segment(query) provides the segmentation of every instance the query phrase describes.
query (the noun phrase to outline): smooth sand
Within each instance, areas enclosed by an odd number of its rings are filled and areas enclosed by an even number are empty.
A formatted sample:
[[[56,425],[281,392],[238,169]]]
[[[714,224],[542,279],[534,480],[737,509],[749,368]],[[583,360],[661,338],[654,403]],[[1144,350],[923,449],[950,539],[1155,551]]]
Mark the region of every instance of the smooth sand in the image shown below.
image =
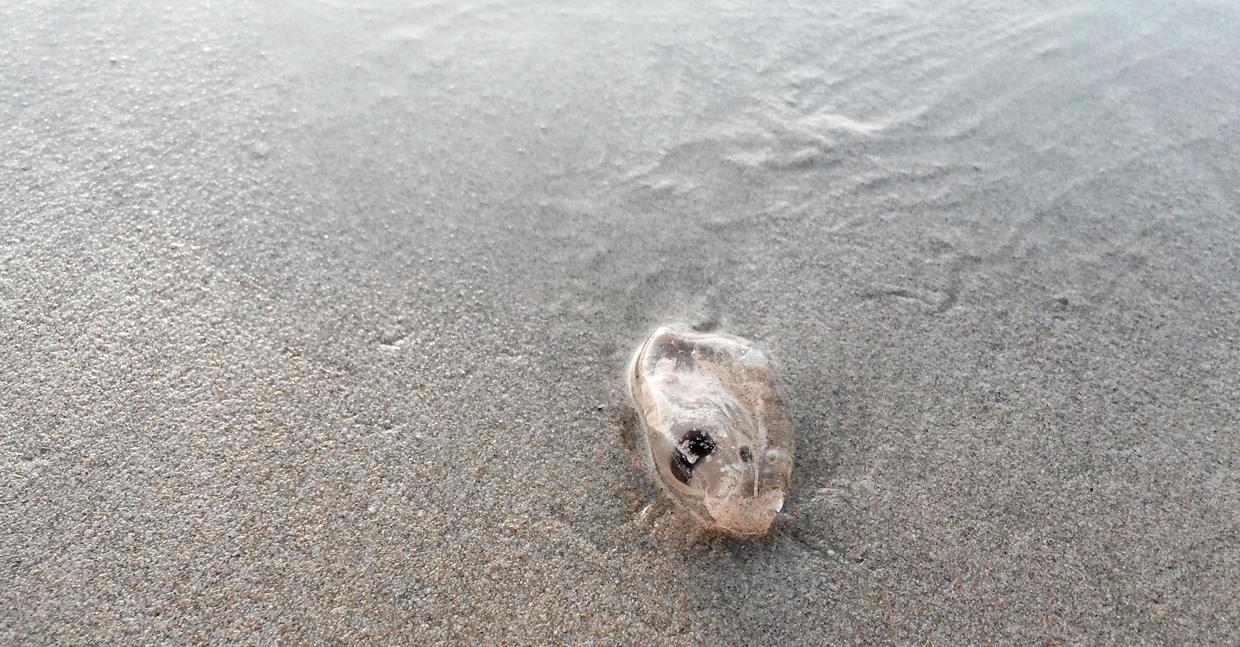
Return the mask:
[[[666,644],[1116,644],[1223,643],[1240,639],[1240,192],[1240,12],[1229,2],[1063,4],[1053,9],[978,2],[932,9],[868,2],[826,10],[811,2],[639,7],[443,2],[409,8],[302,0],[264,10],[265,3],[7,4],[0,19],[0,644],[574,642]],[[640,513],[655,495],[624,445],[620,370],[634,344],[659,321],[707,317],[765,344],[781,365],[799,418],[797,481],[780,530],[763,542],[690,538],[672,517]]]

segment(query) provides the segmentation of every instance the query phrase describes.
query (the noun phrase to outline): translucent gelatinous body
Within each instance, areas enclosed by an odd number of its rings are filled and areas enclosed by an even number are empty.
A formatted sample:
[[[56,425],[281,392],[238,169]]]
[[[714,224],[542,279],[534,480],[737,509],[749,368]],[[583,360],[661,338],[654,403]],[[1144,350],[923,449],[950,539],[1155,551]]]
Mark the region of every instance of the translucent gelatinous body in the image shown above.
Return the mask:
[[[629,391],[645,433],[648,464],[653,474],[674,501],[709,526],[741,537],[765,534],[782,507],[793,465],[793,430],[786,400],[766,355],[749,341],[725,334],[696,332],[687,327],[675,325],[657,328],[642,344],[634,356],[628,375]]]

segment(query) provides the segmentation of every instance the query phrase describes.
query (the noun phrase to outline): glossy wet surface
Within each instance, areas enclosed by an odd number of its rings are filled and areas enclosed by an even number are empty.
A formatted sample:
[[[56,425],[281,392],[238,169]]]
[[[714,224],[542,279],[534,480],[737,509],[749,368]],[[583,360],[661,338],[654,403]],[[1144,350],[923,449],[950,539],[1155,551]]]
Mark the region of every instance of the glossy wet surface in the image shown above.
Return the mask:
[[[765,536],[782,509],[790,483],[795,446],[794,427],[786,396],[770,359],[756,343],[720,331],[698,332],[687,325],[671,322],[654,330],[638,347],[626,374],[626,392],[639,424],[636,460],[645,466],[647,474],[678,507],[711,530],[739,537]]]
[[[1231,3],[856,3],[824,9],[817,3],[506,4],[469,1],[391,6],[387,3],[9,3],[0,9],[0,586],[0,642],[459,642],[830,643],[841,642],[1224,643],[1240,634],[1240,411],[1240,194],[1239,10]],[[642,335],[661,320],[714,318],[771,348],[798,413],[797,481],[785,508],[794,523],[763,543],[678,543],[653,531],[640,513],[654,495],[618,433],[623,364]]]

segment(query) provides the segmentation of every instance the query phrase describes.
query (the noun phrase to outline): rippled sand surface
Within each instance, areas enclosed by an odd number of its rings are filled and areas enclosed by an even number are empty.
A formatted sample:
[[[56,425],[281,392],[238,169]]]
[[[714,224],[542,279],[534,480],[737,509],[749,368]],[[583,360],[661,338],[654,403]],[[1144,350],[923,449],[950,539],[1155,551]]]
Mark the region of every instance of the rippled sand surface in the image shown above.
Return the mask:
[[[489,2],[114,2],[8,2],[0,12],[0,643],[20,644],[355,643],[851,644],[1222,644],[1240,639],[1240,130],[1240,8],[1230,2],[493,3]],[[717,319],[729,330],[762,341],[780,363],[798,418],[798,463],[786,518],[764,542],[686,536],[670,518],[643,510],[656,494],[625,446],[620,370],[632,347],[656,322]]]

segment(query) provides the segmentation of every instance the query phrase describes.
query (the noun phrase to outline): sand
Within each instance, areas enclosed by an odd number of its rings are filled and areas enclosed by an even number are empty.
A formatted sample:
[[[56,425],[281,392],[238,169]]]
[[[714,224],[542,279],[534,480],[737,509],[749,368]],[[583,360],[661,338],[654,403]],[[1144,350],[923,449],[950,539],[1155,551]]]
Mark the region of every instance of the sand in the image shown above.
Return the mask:
[[[346,2],[8,3],[0,12],[0,644],[471,644],[475,643],[724,644],[1216,644],[1240,640],[1240,151],[1240,11],[1231,3],[884,3],[632,3]],[[798,418],[798,462],[785,517],[771,537],[751,542],[692,536],[672,514],[644,510],[656,495],[625,442],[621,369],[635,343],[658,322],[704,318],[763,343],[779,364]]]

